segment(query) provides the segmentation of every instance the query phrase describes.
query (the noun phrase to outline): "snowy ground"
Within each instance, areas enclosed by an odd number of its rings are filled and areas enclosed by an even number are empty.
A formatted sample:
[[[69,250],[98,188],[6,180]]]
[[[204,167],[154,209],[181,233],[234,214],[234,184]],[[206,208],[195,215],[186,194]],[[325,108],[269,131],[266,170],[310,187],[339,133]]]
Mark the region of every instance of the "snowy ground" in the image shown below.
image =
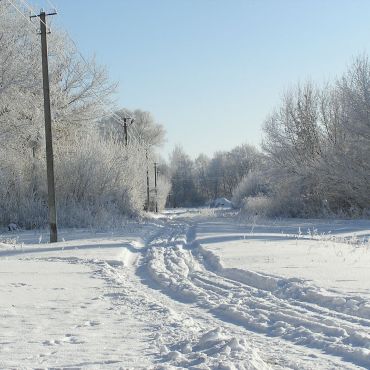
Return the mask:
[[[347,369],[370,368],[370,261],[367,238],[370,234],[370,221],[315,221],[243,222],[237,217],[216,217],[211,212],[182,210],[169,212],[151,222],[131,223],[118,232],[71,231],[66,229],[60,236],[62,241],[52,245],[45,243],[46,233],[35,232],[5,233],[0,237],[0,307],[0,369],[56,368],[127,369],[131,368],[152,369],[190,368],[195,369]]]

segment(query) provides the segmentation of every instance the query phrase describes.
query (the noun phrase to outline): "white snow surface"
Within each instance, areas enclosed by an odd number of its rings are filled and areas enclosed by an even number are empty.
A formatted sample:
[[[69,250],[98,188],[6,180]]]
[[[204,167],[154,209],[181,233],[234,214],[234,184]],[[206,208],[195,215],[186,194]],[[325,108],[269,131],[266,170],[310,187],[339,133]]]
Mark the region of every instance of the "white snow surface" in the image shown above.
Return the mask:
[[[215,213],[205,210],[182,210],[168,211],[150,221],[128,223],[122,230],[106,231],[78,230],[62,230],[59,243],[48,244],[46,232],[4,232],[0,238],[0,369],[137,369],[370,369],[370,260],[368,251],[369,221],[314,220],[244,221],[231,212]]]

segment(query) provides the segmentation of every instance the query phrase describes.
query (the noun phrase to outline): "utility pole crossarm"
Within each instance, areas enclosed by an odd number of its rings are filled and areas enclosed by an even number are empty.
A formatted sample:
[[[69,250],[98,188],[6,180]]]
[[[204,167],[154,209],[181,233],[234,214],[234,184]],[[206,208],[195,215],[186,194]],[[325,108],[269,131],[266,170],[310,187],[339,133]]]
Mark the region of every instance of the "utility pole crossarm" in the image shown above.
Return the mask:
[[[46,34],[50,34],[51,33],[50,28],[48,31],[47,29],[46,20],[46,16],[50,16],[55,15],[58,13],[55,11],[47,13],[46,13],[43,11],[41,11],[40,14],[31,15],[29,18],[31,19],[36,18],[40,18],[40,34],[42,34],[42,24],[45,28],[45,32]]]

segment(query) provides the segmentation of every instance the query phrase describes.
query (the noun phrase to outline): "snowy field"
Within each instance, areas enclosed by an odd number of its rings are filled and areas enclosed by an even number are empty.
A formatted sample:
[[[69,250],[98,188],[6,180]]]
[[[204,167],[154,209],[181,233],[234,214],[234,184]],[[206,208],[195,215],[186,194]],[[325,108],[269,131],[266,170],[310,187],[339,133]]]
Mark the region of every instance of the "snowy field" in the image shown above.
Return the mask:
[[[0,238],[0,369],[60,368],[71,369],[178,369],[370,369],[370,265],[369,248],[370,222],[330,220],[244,221],[237,215],[216,214],[206,210],[177,210],[167,212],[149,222],[130,222],[119,231],[63,230],[60,234],[60,243],[47,244],[47,232],[4,232]]]
[[[223,266],[251,270],[287,278],[300,278],[325,289],[345,293],[349,295],[366,295],[370,300],[370,244],[367,240],[370,236],[370,221],[343,221],[335,220],[331,222],[318,220],[298,220],[279,222],[266,222],[253,223],[247,227],[240,224],[236,224],[234,218],[228,222],[224,219],[200,224],[197,237],[201,244],[221,258]]]

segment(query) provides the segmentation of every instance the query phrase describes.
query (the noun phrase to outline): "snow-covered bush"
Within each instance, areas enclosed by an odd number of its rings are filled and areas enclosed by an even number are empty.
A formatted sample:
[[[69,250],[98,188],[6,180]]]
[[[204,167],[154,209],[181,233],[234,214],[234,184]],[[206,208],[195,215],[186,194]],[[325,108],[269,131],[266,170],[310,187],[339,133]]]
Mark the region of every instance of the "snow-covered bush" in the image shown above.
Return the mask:
[[[142,211],[145,200],[145,171],[146,167],[144,150],[140,147],[127,149],[118,143],[102,139],[96,130],[89,135],[63,144],[59,142],[55,149],[55,165],[58,220],[59,224],[65,226],[95,226],[100,223],[112,223],[111,219],[137,215]],[[10,152],[0,164],[0,170],[2,175],[0,179],[0,224],[6,224],[14,222],[25,228],[41,227],[47,225],[47,216],[46,167],[44,157],[34,159]]]
[[[142,147],[125,147],[120,143],[104,139],[96,131],[75,142],[70,143],[68,147],[58,147],[56,159],[56,179],[58,199],[58,209],[60,209],[59,221],[67,226],[95,224],[103,214],[107,214],[104,218],[109,217],[109,212],[113,216],[130,216],[139,214],[143,207],[145,199],[145,153]]]
[[[2,159],[0,162],[0,224],[5,225],[13,222],[23,227],[29,228],[37,226],[44,226],[46,217],[45,201],[43,201],[45,194],[45,188],[41,168],[41,164],[33,160],[32,156],[27,156],[21,150],[20,152],[3,147],[0,150],[0,156]]]
[[[158,209],[160,210],[164,210],[168,195],[171,189],[171,184],[169,179],[165,177],[159,177],[157,181],[158,181],[158,184],[157,189],[158,187],[157,196],[157,201]]]
[[[264,195],[258,195],[260,196],[248,197],[243,201],[243,207],[244,213],[251,216],[255,216],[268,217],[274,216],[274,206],[272,198]]]
[[[246,175],[236,187],[233,192],[232,202],[235,207],[242,207],[243,203],[246,198],[253,197],[269,193],[268,192],[268,179],[266,173],[259,171],[252,171]]]
[[[298,188],[289,182],[281,183],[278,189],[272,186],[268,192],[256,194],[244,197],[241,203],[242,212],[250,216],[275,217],[292,217],[303,216],[302,211],[304,208],[304,204],[300,196]]]

